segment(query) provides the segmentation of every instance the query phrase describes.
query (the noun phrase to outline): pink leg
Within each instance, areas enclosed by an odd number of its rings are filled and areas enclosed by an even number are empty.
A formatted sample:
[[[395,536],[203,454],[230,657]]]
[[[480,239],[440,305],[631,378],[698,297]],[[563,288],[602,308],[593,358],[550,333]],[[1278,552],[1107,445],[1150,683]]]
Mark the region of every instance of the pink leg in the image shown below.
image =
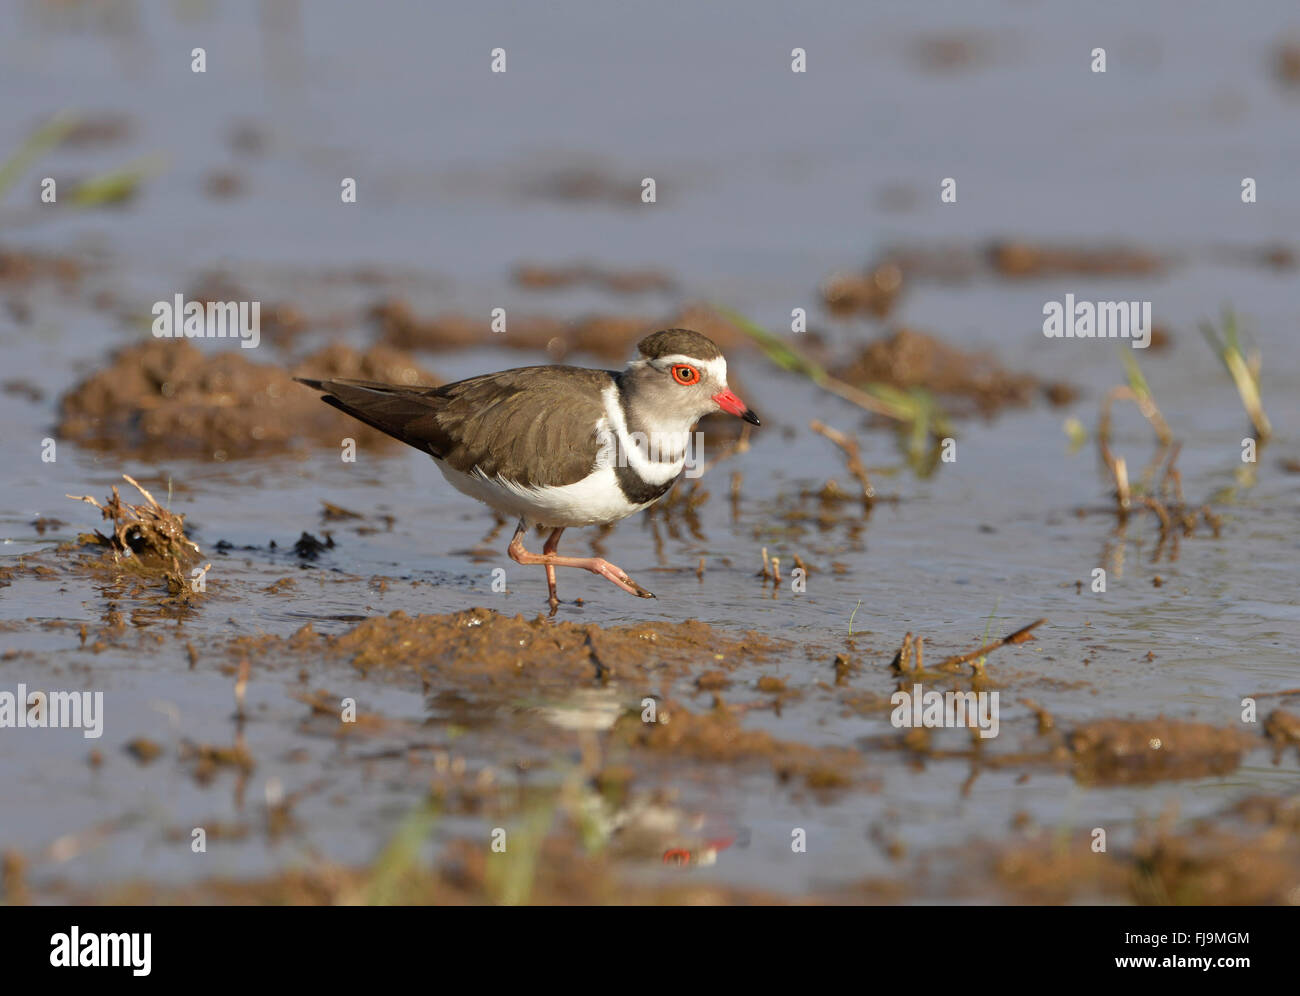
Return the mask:
[[[545,569],[548,583],[550,614],[555,615],[558,609],[559,602],[557,592],[555,566],[551,563],[545,563]],[[544,556],[555,556],[560,536],[564,530],[562,526],[552,531],[545,543],[543,549]]]
[[[558,605],[553,568],[562,566],[580,568],[601,576],[625,591],[643,598],[654,598],[653,594],[631,580],[623,570],[601,558],[583,558],[559,556],[555,552],[563,529],[555,529],[545,542],[543,554],[533,554],[524,549],[522,537],[526,526],[521,522],[508,548],[508,554],[514,561],[523,565],[545,564],[550,591],[550,603],[553,615]]]

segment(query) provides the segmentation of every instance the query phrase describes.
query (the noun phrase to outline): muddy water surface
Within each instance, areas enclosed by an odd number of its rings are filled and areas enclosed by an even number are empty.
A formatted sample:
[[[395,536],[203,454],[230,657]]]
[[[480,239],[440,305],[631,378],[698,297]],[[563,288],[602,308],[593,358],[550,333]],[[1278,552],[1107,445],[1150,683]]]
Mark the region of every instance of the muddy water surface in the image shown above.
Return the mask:
[[[562,25],[489,8],[450,22],[416,10],[360,23],[343,4],[268,22],[233,4],[192,23],[153,9],[86,25],[39,4],[5,16],[0,153],[7,155],[51,112],[119,113],[130,125],[53,148],[0,203],[0,344],[6,388],[0,395],[0,686],[103,691],[104,733],[0,729],[0,831],[6,900],[583,901],[769,898],[901,901],[1297,902],[1295,713],[1300,612],[1295,595],[1300,358],[1294,264],[1274,250],[1300,231],[1300,202],[1275,173],[1297,149],[1297,98],[1271,61],[1288,23],[1271,18],[1126,22],[989,5],[968,10],[969,30],[910,8],[766,22],[717,11],[621,26],[634,12],[572,6]],[[798,347],[843,371],[866,343],[905,327],[993,358],[1033,388],[987,416],[951,396],[957,459],[919,476],[888,425],[773,364],[741,334],[726,340],[734,385],[765,420],[745,449],[679,486],[674,505],[611,530],[566,533],[566,551],[598,550],[659,596],[637,601],[586,573],[561,573],[561,613],[546,622],[544,577],[505,558],[511,528],[447,487],[428,459],[281,398],[295,373],[333,341],[444,380],[551,359],[616,367],[640,329],[703,320],[703,306],[729,307],[780,333],[803,306],[812,330]],[[1120,524],[1094,441],[1102,396],[1127,379],[1117,343],[1044,339],[1041,308],[1065,296],[1151,300],[1168,345],[1135,354],[1174,437],[1188,507],[1210,506],[1219,526],[1165,538],[1146,510]],[[262,345],[198,344],[228,366],[186,376],[198,415],[167,420],[161,383],[98,413],[83,387],[120,350],[146,343],[152,302],[211,289],[264,302]],[[138,500],[124,472],[182,514],[209,570],[205,594],[170,598],[164,579],[120,569],[76,541],[105,523],[66,494]],[[1231,380],[1196,325],[1234,306],[1263,358],[1262,394],[1275,434],[1252,467],[1239,457],[1250,426]],[[915,685],[1000,693],[999,736],[894,728],[888,696]],[[75,179],[157,158],[129,203],[80,211],[35,205],[39,176]],[[824,281],[897,258],[903,289],[878,311],[828,308]],[[1039,270],[989,247],[1010,240],[1077,250],[1129,246],[1112,273],[1085,262]],[[1117,408],[1112,444],[1136,477],[1157,451],[1151,428],[1131,405]],[[815,418],[857,438],[879,499],[865,510],[838,448],[808,427]],[[593,262],[668,279],[544,281],[517,269]],[[990,651],[982,665],[940,663],[1045,617],[1031,640]],[[1093,79],[1080,52],[1102,31],[1121,38],[1106,78]],[[907,633],[925,637],[921,676],[890,668]],[[127,416],[95,440],[68,424],[67,394],[102,424]],[[816,68],[792,87],[784,53],[798,43]],[[952,249],[956,274],[905,256],[938,245]],[[513,44],[505,77],[484,79],[487,50]],[[1238,178],[1254,174],[1269,203],[1243,207]],[[210,54],[206,79],[182,57],[200,35]],[[941,207],[931,188],[955,173],[959,204]],[[709,430],[706,459],[724,455],[733,427]],[[494,339],[485,316],[504,306],[515,330]],[[359,178],[359,204],[338,204],[339,177]],[[340,461],[338,439],[351,432],[362,442],[356,463]],[[644,175],[659,179],[659,203],[638,203]],[[763,550],[781,560],[781,584],[763,578]],[[795,556],[808,568],[806,591],[790,588]],[[1074,389],[1058,406],[1041,389],[1056,382]],[[1092,435],[1072,453],[1068,417]],[[1242,723],[1242,698],[1255,695],[1259,722]],[[271,408],[250,421],[250,384]],[[504,857],[490,850],[496,827],[512,841]]]

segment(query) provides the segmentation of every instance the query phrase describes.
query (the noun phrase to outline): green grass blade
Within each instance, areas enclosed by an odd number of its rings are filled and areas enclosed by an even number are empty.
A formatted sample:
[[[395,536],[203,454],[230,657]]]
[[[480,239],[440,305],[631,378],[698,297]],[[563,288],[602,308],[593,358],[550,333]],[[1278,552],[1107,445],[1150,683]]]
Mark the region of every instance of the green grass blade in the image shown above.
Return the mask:
[[[0,167],[0,198],[8,191],[36,160],[61,142],[79,122],[78,116],[65,111],[57,114],[28,137],[15,153]]]

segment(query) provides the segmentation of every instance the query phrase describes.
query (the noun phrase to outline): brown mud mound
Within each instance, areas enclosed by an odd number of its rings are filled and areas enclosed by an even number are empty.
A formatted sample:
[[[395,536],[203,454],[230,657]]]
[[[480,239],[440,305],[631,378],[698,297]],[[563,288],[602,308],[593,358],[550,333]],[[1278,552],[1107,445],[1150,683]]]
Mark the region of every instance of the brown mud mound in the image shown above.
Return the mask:
[[[830,312],[838,317],[864,312],[877,318],[886,317],[893,309],[903,288],[903,272],[899,266],[891,262],[886,262],[864,273],[850,272],[836,272],[824,282],[821,289],[823,300]]]
[[[1274,54],[1274,70],[1276,78],[1284,87],[1295,88],[1300,88],[1300,41],[1288,40],[1278,44]]]
[[[1295,833],[1300,831],[1300,795],[1284,796],[1272,796],[1260,795],[1248,797],[1238,802],[1234,808],[1234,812],[1249,824],[1276,827]]]
[[[1131,847],[1096,852],[1094,832],[1080,833],[1064,839],[1058,832],[1046,832],[1011,846],[995,858],[995,875],[1014,902],[1057,904],[1100,900],[1123,901],[1141,905],[1295,905],[1300,903],[1300,839],[1284,821],[1240,832],[1217,821],[1200,821],[1184,834],[1161,830],[1147,833]]]
[[[971,31],[949,31],[922,35],[916,38],[908,45],[909,54],[916,65],[924,71],[932,73],[959,73],[982,68],[1000,61],[1003,51],[1008,48],[1002,37],[994,34]]]
[[[630,745],[668,754],[678,759],[722,764],[766,763],[782,781],[799,778],[811,789],[845,788],[855,783],[862,759],[855,750],[844,748],[818,748],[796,742],[780,740],[765,731],[744,729],[736,712],[717,699],[714,708],[706,713],[692,714],[676,703],[664,703],[659,706],[656,722],[645,722],[641,713],[627,712],[615,723],[614,734]]]
[[[1239,906],[1300,904],[1300,837],[1279,828],[1254,835],[1242,835],[1211,826],[1202,826],[1185,835],[1161,837],[1138,846],[1135,864],[1134,898],[1143,904],[1212,905]]]
[[[364,445],[396,442],[321,403],[317,393],[293,382],[290,371],[248,359],[240,349],[207,354],[185,340],[152,340],[117,351],[109,365],[68,391],[60,400],[59,436],[89,446],[144,455],[155,454],[224,460],[285,450],[305,436],[335,445],[346,436]],[[335,344],[304,360],[293,373],[323,377],[351,377],[411,384],[438,384],[437,378],[400,351],[380,346],[363,353]]]
[[[83,263],[69,256],[0,248],[0,285],[26,286],[43,279],[53,279],[65,287],[75,284],[82,277],[84,270]]]
[[[642,186],[638,183],[629,181],[628,177],[613,169],[583,161],[561,166],[548,170],[532,169],[522,185],[522,193],[529,198],[572,204],[578,203],[628,208],[642,204]]]
[[[1006,371],[991,356],[960,350],[920,331],[904,328],[887,337],[868,344],[847,364],[833,372],[838,379],[859,387],[871,384],[883,384],[902,390],[918,387],[957,402],[956,411],[960,415],[963,401],[968,410],[991,415],[1006,406],[1025,406],[1036,397],[1041,385],[1033,375]]]
[[[1077,778],[1082,782],[1101,785],[1139,784],[1168,779],[1196,778],[1226,774],[1238,768],[1244,752],[1261,745],[1259,739],[1240,730],[1160,718],[1153,720],[1100,720],[1078,727],[1070,734],[1069,745],[1074,756]]]
[[[654,623],[605,629],[596,625],[509,617],[484,607],[452,614],[410,616],[401,611],[364,620],[339,636],[320,636],[308,624],[288,638],[242,638],[231,643],[232,653],[264,657],[275,649],[345,658],[363,674],[413,676],[434,687],[444,678],[455,680],[457,688],[498,686],[515,680],[531,686],[542,680],[584,684],[609,677],[634,680],[652,673],[656,686],[704,664],[733,667],[743,660],[763,659],[785,646],[779,641],[753,634],[730,637],[701,622]]]
[[[1013,241],[993,243],[988,249],[989,260],[995,271],[1005,277],[1016,279],[1068,276],[1149,276],[1161,274],[1165,268],[1165,261],[1153,253],[1121,246],[1089,248],[1045,245]]]
[[[899,272],[904,282],[932,281],[946,283],[961,283],[979,279],[1040,279],[1065,276],[1089,277],[1094,276],[1140,278],[1161,275],[1174,261],[1151,250],[1118,245],[1073,245],[1040,243],[1017,239],[1004,239],[976,245],[956,244],[899,246],[887,249],[868,272],[890,272],[890,267]]]
[[[662,319],[636,315],[594,315],[568,321],[546,316],[510,315],[503,332],[493,332],[488,316],[471,316],[455,313],[423,317],[416,315],[407,302],[399,299],[380,301],[369,312],[382,343],[399,349],[438,351],[482,347],[496,347],[545,352],[552,361],[562,361],[574,353],[586,353],[620,365],[633,355],[637,341],[650,333],[663,328],[690,328],[711,338],[724,352],[749,344],[748,338],[728,319],[707,307],[690,306]]]
[[[611,359],[623,359],[627,353],[626,345],[635,342],[638,335],[652,331],[651,322],[643,317],[593,315],[569,322],[546,316],[509,316],[503,332],[494,332],[489,317],[473,317],[456,313],[437,315],[426,318],[418,317],[405,301],[395,300],[378,303],[370,312],[382,343],[401,349],[439,351],[481,347],[502,347],[520,350],[543,351],[556,362],[577,351]]]
[[[652,291],[672,291],[674,284],[672,278],[660,270],[613,270],[589,263],[577,263],[569,265],[550,265],[532,262],[517,265],[512,276],[516,285],[532,290],[549,290],[580,286],[594,287],[614,294],[634,294]]]

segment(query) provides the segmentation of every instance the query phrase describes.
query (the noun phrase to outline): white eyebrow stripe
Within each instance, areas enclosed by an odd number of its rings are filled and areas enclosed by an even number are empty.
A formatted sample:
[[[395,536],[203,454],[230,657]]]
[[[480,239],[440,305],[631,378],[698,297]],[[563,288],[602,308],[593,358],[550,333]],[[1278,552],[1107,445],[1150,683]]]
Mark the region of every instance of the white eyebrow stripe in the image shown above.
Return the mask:
[[[661,369],[665,369],[675,364],[687,364],[708,372],[714,380],[723,385],[727,385],[727,367],[725,359],[721,356],[706,360],[688,356],[683,354],[670,354],[655,359],[653,363]]]

